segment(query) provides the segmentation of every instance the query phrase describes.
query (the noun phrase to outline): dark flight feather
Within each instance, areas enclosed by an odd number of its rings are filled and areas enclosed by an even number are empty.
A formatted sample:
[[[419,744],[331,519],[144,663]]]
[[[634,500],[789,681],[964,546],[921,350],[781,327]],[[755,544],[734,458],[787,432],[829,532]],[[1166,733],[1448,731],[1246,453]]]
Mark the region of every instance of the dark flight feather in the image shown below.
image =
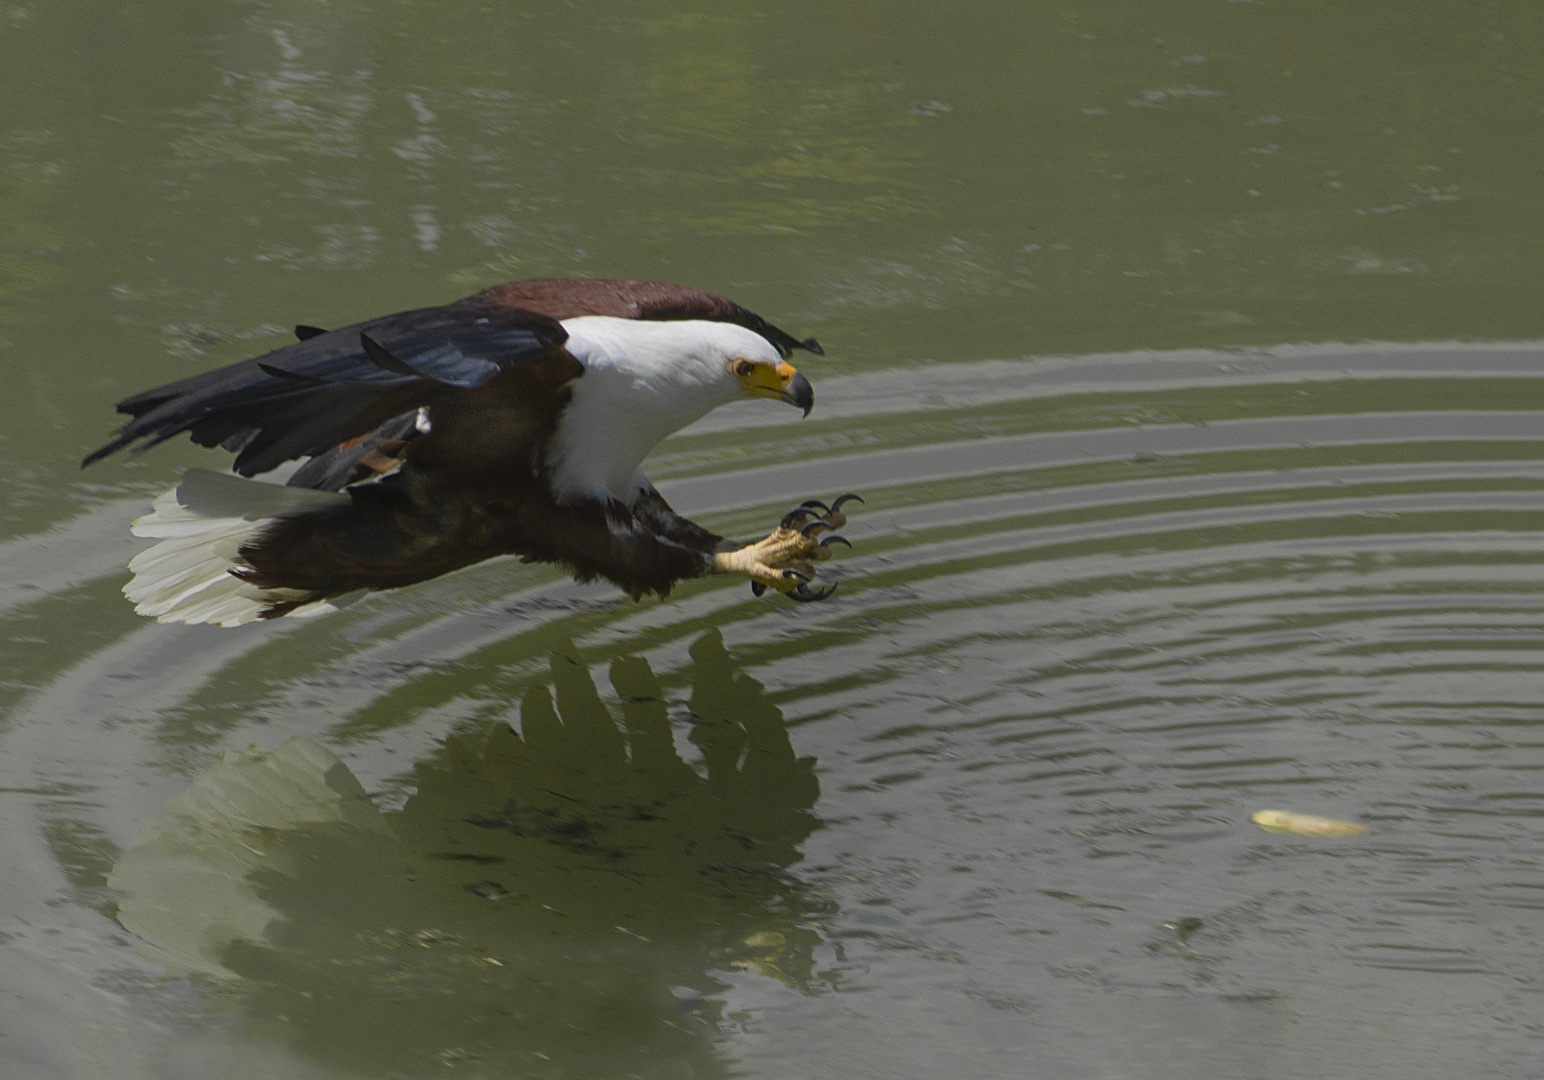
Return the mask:
[[[388,372],[414,378],[428,378],[438,382],[443,382],[410,365],[392,354],[366,334],[360,334],[360,341],[366,355],[376,366]]]
[[[505,368],[525,364],[562,345],[567,335],[554,319],[525,311],[489,308],[473,299],[442,307],[413,310],[313,336],[264,356],[191,377],[123,400],[117,410],[133,417],[112,441],[85,459],[85,465],[139,441],[143,450],[186,430],[199,445],[215,446],[247,431],[234,467],[240,475],[253,476],[295,457],[314,456],[373,430],[376,426],[454,390],[475,388]],[[378,345],[379,353],[372,357],[369,346]]]
[[[313,386],[322,385],[327,385],[329,381],[311,376],[288,371],[265,363],[259,362],[258,366],[265,372],[273,377],[283,379],[306,383]]]

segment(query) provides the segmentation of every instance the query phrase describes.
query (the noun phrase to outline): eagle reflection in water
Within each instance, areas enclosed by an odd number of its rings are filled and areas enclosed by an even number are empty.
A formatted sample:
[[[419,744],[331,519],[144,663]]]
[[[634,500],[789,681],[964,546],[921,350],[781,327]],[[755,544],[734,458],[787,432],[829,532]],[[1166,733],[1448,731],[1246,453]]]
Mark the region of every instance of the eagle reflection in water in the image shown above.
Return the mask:
[[[256,1029],[319,1065],[350,1075],[419,1076],[461,1064],[477,1075],[712,1077],[731,1072],[719,1046],[724,972],[753,971],[808,994],[830,984],[815,971],[815,949],[831,906],[786,872],[819,820],[810,812],[819,794],[813,758],[796,759],[782,717],[759,683],[739,672],[715,629],[694,642],[688,735],[703,757],[700,770],[679,756],[659,683],[645,660],[626,656],[612,662],[609,678],[621,702],[619,723],[569,648],[551,654],[551,683],[531,686],[520,705],[519,732],[505,723],[450,738],[405,779],[416,792],[396,811],[380,813],[344,764],[310,740],[295,739],[277,752],[232,752],[172,802],[112,872],[122,924],[137,935],[142,951],[231,1004]]]

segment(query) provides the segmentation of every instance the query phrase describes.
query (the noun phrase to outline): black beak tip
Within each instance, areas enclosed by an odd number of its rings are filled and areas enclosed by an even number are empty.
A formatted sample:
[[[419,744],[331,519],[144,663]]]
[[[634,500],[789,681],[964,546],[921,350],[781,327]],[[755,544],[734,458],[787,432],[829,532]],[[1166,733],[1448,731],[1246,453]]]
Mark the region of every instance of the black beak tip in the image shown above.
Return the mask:
[[[813,389],[807,378],[801,373],[796,373],[788,386],[793,403],[802,409],[805,416],[809,415],[813,407]]]

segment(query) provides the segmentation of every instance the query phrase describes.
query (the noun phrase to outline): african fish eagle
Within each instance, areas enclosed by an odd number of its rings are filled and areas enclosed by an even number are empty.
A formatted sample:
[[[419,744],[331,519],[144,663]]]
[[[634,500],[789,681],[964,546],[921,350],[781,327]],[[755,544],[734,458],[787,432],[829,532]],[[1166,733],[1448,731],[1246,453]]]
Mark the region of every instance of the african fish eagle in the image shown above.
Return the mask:
[[[563,565],[580,581],[607,578],[633,597],[667,594],[678,580],[716,573],[745,574],[759,596],[769,587],[800,601],[825,598],[830,589],[811,590],[815,561],[829,559],[847,494],[827,504],[809,499],[760,542],[738,546],[675,513],[639,469],[657,443],[720,405],[747,397],[774,398],[810,412],[814,396],[809,381],[785,360],[795,348],[822,355],[815,339],[800,341],[724,297],[673,283],[635,280],[553,279],[507,283],[447,305],[406,311],[331,331],[297,325],[297,344],[129,397],[116,406],[131,418],[85,465],[137,442],[143,450],[186,430],[195,443],[235,451],[234,476],[193,469],[134,524],[134,534],[161,539],[129,564],[136,577],[123,589],[140,613],[167,622],[234,624],[333,611],[337,597],[416,583],[500,554]],[[307,458],[283,486],[243,479]]]

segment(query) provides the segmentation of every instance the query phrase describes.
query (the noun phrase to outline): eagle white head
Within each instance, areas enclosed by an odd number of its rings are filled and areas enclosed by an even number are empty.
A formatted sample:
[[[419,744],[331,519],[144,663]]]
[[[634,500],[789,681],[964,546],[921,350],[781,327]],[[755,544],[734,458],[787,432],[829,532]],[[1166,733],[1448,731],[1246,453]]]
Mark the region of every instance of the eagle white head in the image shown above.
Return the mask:
[[[630,506],[645,482],[637,468],[658,442],[720,406],[749,396],[781,400],[809,412],[814,402],[810,382],[782,357],[766,337],[736,324],[704,320],[647,321],[588,315],[562,321],[569,336],[565,349],[583,365],[586,373],[573,384],[573,396],[561,417],[547,456],[555,491],[560,499],[610,496]]]

